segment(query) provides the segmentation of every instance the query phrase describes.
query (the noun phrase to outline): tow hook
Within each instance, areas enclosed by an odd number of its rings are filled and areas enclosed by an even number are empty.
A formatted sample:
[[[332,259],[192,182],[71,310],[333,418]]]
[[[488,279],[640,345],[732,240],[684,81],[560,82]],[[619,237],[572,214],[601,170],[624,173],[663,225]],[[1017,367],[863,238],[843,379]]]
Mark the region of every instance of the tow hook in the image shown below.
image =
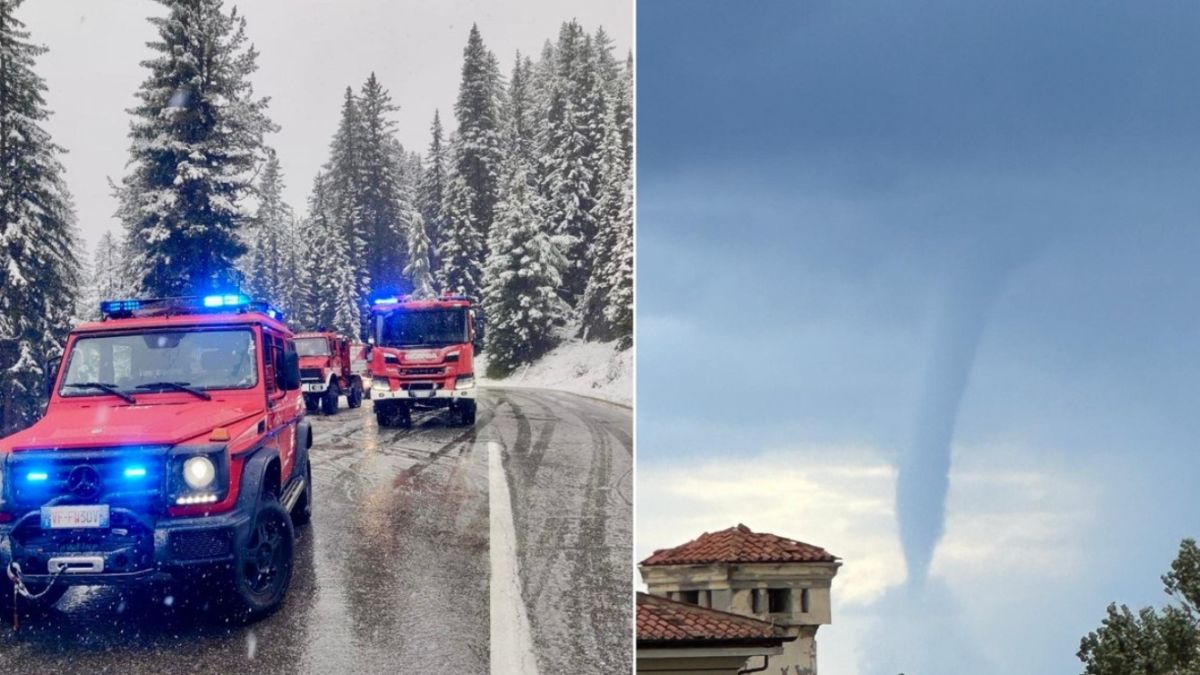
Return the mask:
[[[12,583],[14,591],[13,606],[13,627],[14,631],[19,629],[19,616],[17,598],[24,597],[31,601],[36,601],[48,593],[60,575],[66,570],[66,566],[60,566],[47,583],[46,587],[36,594],[29,591],[22,579],[22,571],[19,563],[15,560],[10,562],[6,572],[9,579]]]

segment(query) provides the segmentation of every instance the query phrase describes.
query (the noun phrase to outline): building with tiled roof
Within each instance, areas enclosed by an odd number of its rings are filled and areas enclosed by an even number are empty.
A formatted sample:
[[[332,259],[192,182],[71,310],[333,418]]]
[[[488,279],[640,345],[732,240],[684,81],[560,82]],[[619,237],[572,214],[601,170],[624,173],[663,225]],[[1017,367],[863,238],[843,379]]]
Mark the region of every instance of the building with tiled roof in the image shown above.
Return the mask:
[[[735,675],[746,669],[748,661],[759,660],[756,665],[767,667],[770,658],[784,653],[783,644],[797,639],[785,630],[768,622],[638,592],[636,618],[637,650],[637,669],[639,673],[670,672],[676,675],[694,673]]]
[[[790,675],[812,675],[816,673],[816,633],[819,626],[831,623],[831,584],[841,563],[837,557],[818,546],[768,533],[755,532],[740,523],[735,527],[705,534],[676,547],[658,550],[641,562],[639,567],[650,594],[671,600],[770,623],[794,639],[785,645],[783,654],[772,660],[772,673],[776,667]]]

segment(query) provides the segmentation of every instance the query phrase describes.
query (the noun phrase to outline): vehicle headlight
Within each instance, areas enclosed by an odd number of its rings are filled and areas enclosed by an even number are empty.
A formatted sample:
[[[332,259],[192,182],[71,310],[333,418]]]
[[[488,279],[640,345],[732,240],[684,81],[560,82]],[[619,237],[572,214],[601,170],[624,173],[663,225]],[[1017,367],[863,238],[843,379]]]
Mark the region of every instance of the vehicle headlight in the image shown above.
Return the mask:
[[[467,376],[456,378],[455,389],[466,389],[473,388],[475,384],[473,376]]]
[[[186,460],[183,465],[183,477],[188,486],[196,490],[207,488],[214,482],[216,475],[216,469],[212,461],[206,456],[195,456]]]

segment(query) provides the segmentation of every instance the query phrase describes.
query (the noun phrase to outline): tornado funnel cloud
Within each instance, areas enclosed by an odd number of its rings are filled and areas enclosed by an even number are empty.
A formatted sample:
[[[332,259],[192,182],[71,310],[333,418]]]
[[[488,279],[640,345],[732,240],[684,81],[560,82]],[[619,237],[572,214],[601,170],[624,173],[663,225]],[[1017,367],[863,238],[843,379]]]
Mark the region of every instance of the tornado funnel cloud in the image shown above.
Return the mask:
[[[919,401],[912,443],[902,455],[898,465],[897,492],[897,514],[910,587],[922,587],[927,579],[935,549],[944,532],[946,496],[948,492],[952,445],[960,407],[988,316],[1007,275],[1006,269],[984,268],[958,275],[939,307]]]

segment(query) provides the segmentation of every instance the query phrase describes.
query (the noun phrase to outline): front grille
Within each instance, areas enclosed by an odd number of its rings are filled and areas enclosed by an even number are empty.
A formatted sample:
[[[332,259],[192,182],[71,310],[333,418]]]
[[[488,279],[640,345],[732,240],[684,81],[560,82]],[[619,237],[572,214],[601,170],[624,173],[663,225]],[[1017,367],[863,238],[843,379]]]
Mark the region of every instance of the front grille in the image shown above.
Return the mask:
[[[9,456],[7,481],[12,504],[22,508],[34,508],[52,501],[59,503],[105,503],[140,507],[155,506],[160,499],[164,479],[166,447],[129,447],[125,448],[105,448],[65,451],[47,450],[18,451]]]
[[[322,381],[322,371],[318,368],[302,368],[300,372],[302,380]]]
[[[172,558],[179,560],[200,560],[224,557],[230,554],[232,550],[232,528],[215,528],[211,529],[188,531],[180,531],[171,533],[169,542]]]
[[[435,375],[440,375],[444,372],[442,368],[408,368],[401,371],[401,375],[408,376]]]

